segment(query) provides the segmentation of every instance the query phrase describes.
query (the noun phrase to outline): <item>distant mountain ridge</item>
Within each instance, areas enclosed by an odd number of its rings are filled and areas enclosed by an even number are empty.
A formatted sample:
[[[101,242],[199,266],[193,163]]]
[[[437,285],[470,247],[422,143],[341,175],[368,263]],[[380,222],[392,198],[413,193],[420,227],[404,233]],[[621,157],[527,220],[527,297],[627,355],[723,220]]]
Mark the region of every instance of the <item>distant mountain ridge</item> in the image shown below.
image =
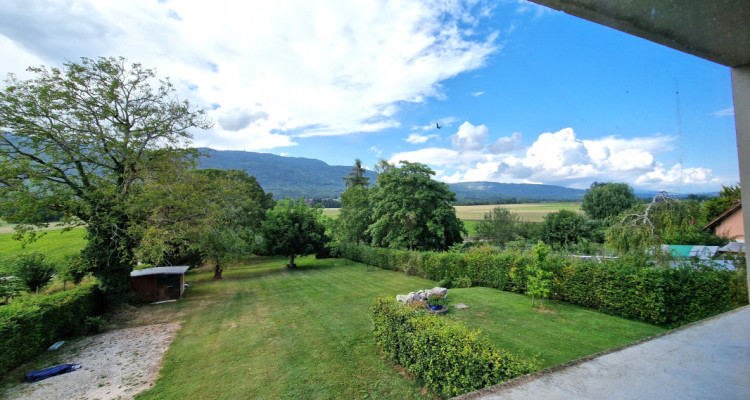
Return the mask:
[[[501,199],[515,198],[519,200],[558,201],[580,201],[587,190],[567,188],[555,185],[502,183],[492,182],[463,182],[449,185],[459,201],[493,201]]]
[[[275,199],[282,199],[286,197],[325,198],[338,198],[345,189],[345,183],[343,179],[351,170],[352,166],[331,166],[321,160],[297,157],[287,157],[271,154],[240,151],[221,151],[204,148],[200,148],[201,153],[207,153],[208,157],[199,157],[199,168],[231,169],[244,170],[250,175],[254,176],[266,192],[273,193]],[[369,177],[371,182],[375,182],[376,174],[371,171],[367,171],[365,176]]]
[[[285,197],[326,198],[338,198],[345,189],[344,177],[351,171],[352,166],[331,166],[321,160],[297,157],[285,157],[272,154],[241,151],[220,151],[201,147],[201,152],[209,155],[199,159],[199,168],[234,169],[243,170],[256,178],[266,192],[272,193],[277,200]],[[464,182],[449,185],[451,190],[455,192],[458,201],[489,202],[512,198],[519,200],[550,201],[580,201],[586,190],[569,188],[553,185],[500,183],[492,182]],[[367,171],[365,175],[374,183],[377,176],[373,171]]]

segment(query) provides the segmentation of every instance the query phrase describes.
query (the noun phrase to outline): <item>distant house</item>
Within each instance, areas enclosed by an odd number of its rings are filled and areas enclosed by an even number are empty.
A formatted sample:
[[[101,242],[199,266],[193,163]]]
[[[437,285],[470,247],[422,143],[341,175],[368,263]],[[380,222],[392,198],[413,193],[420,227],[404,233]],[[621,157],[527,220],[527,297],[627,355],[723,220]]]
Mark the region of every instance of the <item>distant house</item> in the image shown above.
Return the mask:
[[[171,266],[167,267],[157,267],[131,271],[131,288],[135,294],[138,302],[154,302],[179,299],[183,295],[185,282],[184,275],[189,267],[185,266]]]
[[[715,235],[733,239],[733,240],[744,239],[744,233],[743,216],[741,203],[737,203],[737,204],[720,215],[715,219],[702,228],[702,230],[711,230]]]

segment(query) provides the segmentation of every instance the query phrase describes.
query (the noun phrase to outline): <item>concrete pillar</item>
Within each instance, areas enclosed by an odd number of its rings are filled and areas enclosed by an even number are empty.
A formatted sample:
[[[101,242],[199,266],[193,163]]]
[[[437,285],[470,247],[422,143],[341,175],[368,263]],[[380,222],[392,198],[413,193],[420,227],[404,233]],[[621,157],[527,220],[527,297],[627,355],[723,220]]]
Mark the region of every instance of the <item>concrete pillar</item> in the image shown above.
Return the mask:
[[[745,235],[746,241],[750,236],[750,65],[731,68],[736,131],[740,176],[740,181],[742,188],[742,204]],[[746,252],[746,260],[748,267],[748,282],[750,290],[750,253]]]

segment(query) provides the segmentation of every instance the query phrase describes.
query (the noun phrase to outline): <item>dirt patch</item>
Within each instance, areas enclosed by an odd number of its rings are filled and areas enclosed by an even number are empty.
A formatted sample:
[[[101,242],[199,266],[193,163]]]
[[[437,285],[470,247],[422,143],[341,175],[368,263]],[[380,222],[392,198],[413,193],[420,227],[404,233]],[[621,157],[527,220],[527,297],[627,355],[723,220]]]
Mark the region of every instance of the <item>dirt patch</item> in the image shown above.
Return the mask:
[[[64,363],[75,363],[81,365],[81,369],[34,383],[20,383],[12,386],[2,395],[6,399],[131,399],[137,394],[151,387],[157,378],[163,355],[173,340],[181,323],[167,323],[116,330],[67,343],[62,347],[60,357]]]
[[[557,312],[550,309],[545,308],[541,307],[539,308],[535,308],[536,311],[541,313],[556,314]]]

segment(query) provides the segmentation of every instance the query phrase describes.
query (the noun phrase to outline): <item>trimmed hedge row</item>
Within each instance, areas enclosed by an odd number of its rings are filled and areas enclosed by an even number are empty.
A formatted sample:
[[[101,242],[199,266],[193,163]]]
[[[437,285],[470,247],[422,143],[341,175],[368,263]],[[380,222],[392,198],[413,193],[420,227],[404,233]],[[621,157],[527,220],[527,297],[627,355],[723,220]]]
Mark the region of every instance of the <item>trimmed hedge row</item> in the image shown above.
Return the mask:
[[[0,307],[0,373],[5,373],[11,369],[32,358],[59,339],[73,335],[85,333],[87,317],[94,315],[99,311],[102,303],[100,290],[96,284],[82,286],[69,290],[48,295],[37,295],[19,299],[8,305]]]
[[[375,339],[385,354],[393,361],[401,365],[424,382],[432,391],[444,397],[451,397],[469,392],[536,371],[539,367],[535,360],[530,360],[493,347],[477,330],[473,330],[458,322],[450,322],[432,315],[416,312],[413,308],[401,304],[392,299],[379,298],[371,308]]]
[[[709,317],[732,309],[747,303],[746,273],[743,269],[731,271],[696,265],[685,265],[673,268],[661,267],[645,259],[622,258],[601,263],[554,256],[547,257],[545,269],[553,274],[551,289],[551,299],[564,301],[614,315],[669,327],[677,326]],[[469,278],[474,285],[521,293],[526,292],[527,266],[533,265],[532,255],[527,252],[513,251],[500,251],[487,247],[473,248],[464,253],[448,252],[414,252],[336,243],[332,248],[332,255],[375,266],[435,280]]]

